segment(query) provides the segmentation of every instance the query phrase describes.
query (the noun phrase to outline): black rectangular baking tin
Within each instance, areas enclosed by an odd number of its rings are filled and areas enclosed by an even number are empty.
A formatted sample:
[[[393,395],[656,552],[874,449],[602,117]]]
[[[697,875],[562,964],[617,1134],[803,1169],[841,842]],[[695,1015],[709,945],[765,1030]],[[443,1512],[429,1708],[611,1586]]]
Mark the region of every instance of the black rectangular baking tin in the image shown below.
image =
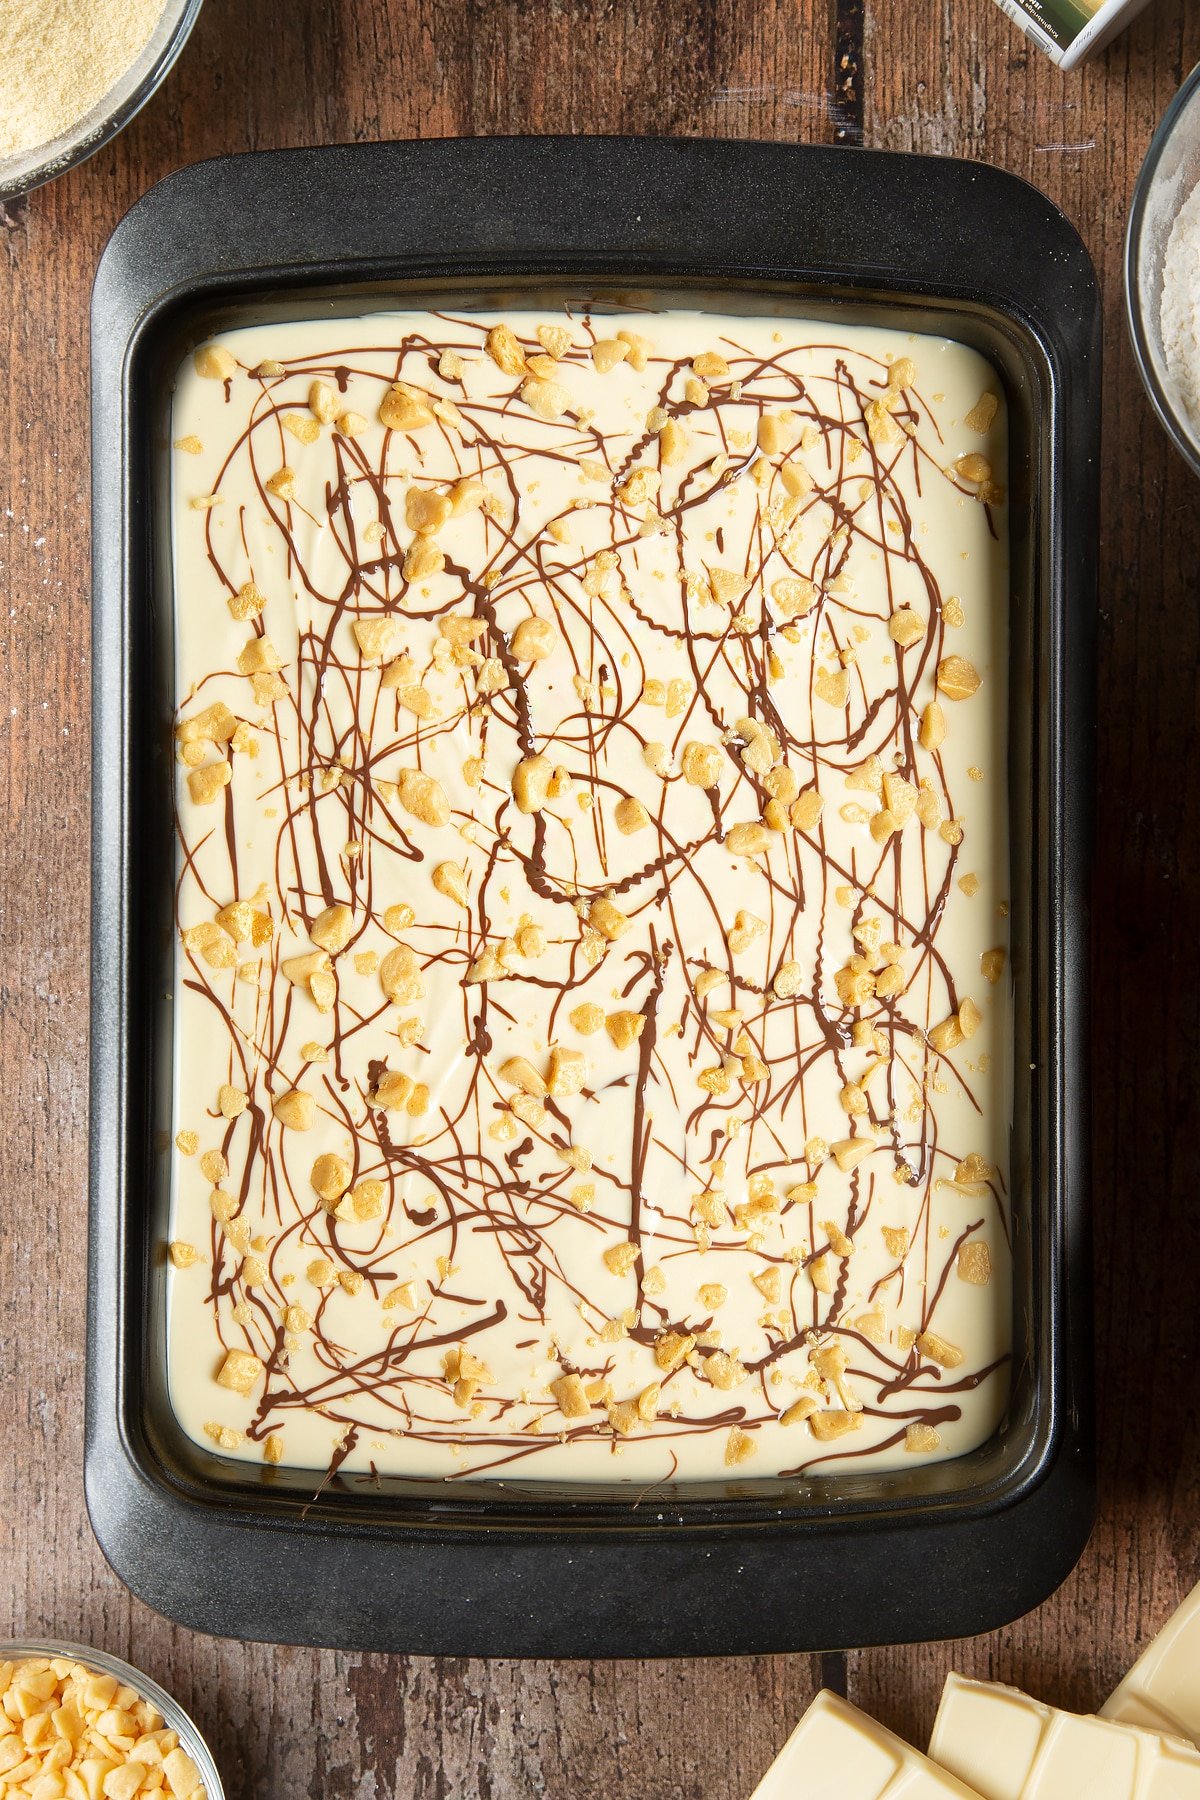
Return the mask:
[[[1093,271],[1077,234],[1039,193],[1009,175],[967,162],[810,147],[666,140],[502,139],[342,147],[231,157],[190,168],[155,186],[118,226],[100,266],[93,302],[94,564],[94,734],[91,1154],[86,1489],[94,1530],[111,1563],[134,1591],[171,1618],[219,1635],[413,1653],[611,1656],[790,1651],[964,1635],[1001,1625],[1040,1602],[1069,1573],[1087,1538],[1093,1506],[1086,978],[1100,316]],[[170,591],[155,493],[166,463],[168,383],[189,346],[248,311],[308,313],[450,290],[463,294],[712,291],[734,310],[764,293],[807,311],[878,317],[967,339],[992,357],[1007,388],[1012,428],[1013,597],[1011,758],[1016,1059],[1013,1177],[1017,1283],[1012,1403],[1000,1432],[970,1457],[883,1474],[721,1484],[634,1495],[603,1489],[332,1479],[255,1468],[197,1449],[176,1426],[165,1396],[161,1265],[169,1118],[170,772]]]

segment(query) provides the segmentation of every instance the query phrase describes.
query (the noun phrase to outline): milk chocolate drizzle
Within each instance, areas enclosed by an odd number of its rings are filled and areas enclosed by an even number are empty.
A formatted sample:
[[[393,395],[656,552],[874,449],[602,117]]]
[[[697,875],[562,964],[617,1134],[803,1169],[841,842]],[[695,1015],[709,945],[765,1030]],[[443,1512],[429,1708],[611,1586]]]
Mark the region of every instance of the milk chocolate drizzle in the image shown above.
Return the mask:
[[[690,1364],[665,1374],[645,1355],[643,1384],[659,1383],[658,1416],[627,1443],[655,1440],[673,1460],[696,1437],[766,1430],[801,1392],[842,1404],[811,1372],[810,1350],[840,1341],[866,1428],[830,1449],[796,1424],[770,1453],[788,1475],[864,1458],[961,1416],[953,1397],[995,1377],[1006,1354],[942,1369],[911,1341],[936,1325],[960,1250],[981,1232],[1006,1245],[1010,1224],[1001,1170],[966,1186],[960,1233],[935,1237],[930,1198],[977,1145],[940,1141],[936,1083],[976,1099],[966,1049],[935,1059],[922,1034],[957,1008],[978,967],[951,969],[938,932],[966,848],[914,823],[880,848],[867,833],[848,857],[820,824],[776,833],[753,888],[773,962],[727,949],[731,902],[713,882],[714,856],[732,823],[761,817],[768,789],[743,760],[742,714],[774,733],[783,760],[833,808],[870,796],[845,790],[844,775],[869,758],[936,790],[943,819],[957,816],[944,757],[919,750],[915,726],[946,644],[942,589],[905,497],[957,477],[945,464],[933,403],[911,387],[894,407],[898,442],[873,442],[865,407],[888,391],[888,366],[860,349],[804,336],[815,355],[801,371],[785,331],[770,356],[721,338],[730,373],[701,408],[684,398],[687,361],[650,355],[658,406],[695,438],[650,505],[623,503],[616,490],[634,468],[659,469],[656,430],[608,436],[575,407],[554,421],[533,417],[514,377],[500,394],[437,373],[446,349],[479,360],[489,320],[445,314],[367,345],[337,343],[257,375],[244,367],[226,389],[232,441],[211,492],[248,469],[279,554],[254,566],[243,500],[234,549],[205,513],[204,550],[225,596],[253,574],[269,606],[244,632],[278,636],[294,611],[296,654],[281,670],[287,697],[256,706],[243,676],[236,708],[258,745],[253,806],[239,774],[248,749],[217,745],[236,773],[216,811],[192,806],[179,770],[177,920],[182,933],[236,898],[254,900],[275,922],[256,983],[181,949],[181,988],[216,1017],[227,1052],[195,1127],[229,1159],[228,1189],[264,1247],[258,1253],[212,1222],[208,1302],[217,1346],[254,1349],[266,1367],[244,1427],[252,1444],[315,1411],[331,1426],[330,1474],[354,1461],[376,1467],[381,1440],[458,1447],[461,1474],[532,1473],[549,1447],[624,1443],[599,1403],[585,1421],[562,1417],[551,1394],[484,1380],[466,1408],[454,1405],[442,1358],[498,1330],[589,1382],[621,1381],[627,1345],[649,1350],[667,1330],[699,1338]],[[551,1041],[590,1051],[566,1016],[585,997],[638,1013],[642,1035],[612,1073],[506,1140],[489,1129],[511,1114],[494,1075],[496,1038],[533,1011]],[[782,1280],[739,1384],[717,1397],[705,1374],[721,1312],[637,1293],[647,1263],[689,1259],[696,1284],[724,1281],[723,1263],[748,1249]],[[271,1116],[272,1097],[302,1086],[353,1146],[353,1178],[384,1183],[383,1217],[368,1225],[325,1212],[305,1179],[309,1160]],[[469,559],[452,521],[443,529],[444,573],[406,584],[405,477],[432,488],[464,474],[482,478],[493,498]],[[698,598],[698,540],[688,526],[736,483],[755,519],[737,550],[745,591],[728,604]],[[905,993],[852,1011],[839,1001],[832,976],[856,947],[847,933],[875,915],[904,950]],[[480,784],[447,789],[470,844],[405,812],[394,787],[402,768],[445,767],[442,738],[484,760]],[[279,971],[322,908],[350,905],[353,936],[334,958],[339,996],[326,1016]],[[441,707],[415,718],[358,653],[348,624],[387,615]],[[855,657],[856,627],[888,616],[917,579],[929,624],[875,692]],[[374,401],[371,430],[300,446],[285,428],[315,378]],[[624,840],[615,825],[620,757],[663,739],[674,760],[643,833]],[[818,604],[791,631],[808,660],[806,709],[779,704],[772,661],[794,647],[769,588],[783,574],[813,582]],[[904,1215],[913,1248],[854,1303],[853,1256],[831,1249],[827,1212],[840,1215],[839,1244]],[[502,980],[463,985],[468,969],[504,936],[521,886],[553,943]],[[569,709],[513,651],[513,624],[531,610],[553,621],[581,699]],[[398,1018],[454,1007],[468,1072],[444,1098],[429,1046],[397,1044]],[[752,419],[790,408],[813,490],[789,508],[777,458],[762,481]],[[628,1108],[630,1159],[581,1173],[560,1160],[599,1106]],[[399,1010],[349,966],[402,941],[417,953],[427,998]],[[531,819],[515,810],[509,785],[514,759],[542,751],[571,778],[565,795]],[[455,403],[433,426],[405,437],[373,422],[388,379]],[[883,1038],[887,1062],[854,1122],[818,1099],[863,1072],[851,1029],[865,1019]],[[692,737],[721,744],[726,767],[705,819],[687,807],[677,755]],[[562,542],[530,503],[539,471],[591,462],[606,470],[561,511]],[[446,857],[469,868],[469,906],[453,925],[421,919],[430,866]],[[849,1176],[849,1201],[824,1198],[830,1165],[811,1142],[872,1130],[879,1148]],[[711,1173],[715,1157],[738,1163],[726,1217],[700,1258],[693,1196],[725,1185]],[[274,833],[274,883],[265,898],[240,891],[238,850],[249,830]],[[501,1258],[506,1288],[483,1295],[455,1281],[463,1244],[488,1238]],[[384,1071],[401,1068],[431,1087],[431,1111],[415,1119],[373,1103]],[[799,993],[775,997],[773,971],[799,920],[820,920]],[[692,685],[673,717],[642,702],[657,643]],[[695,1075],[730,1059],[741,1032],[768,1073],[709,1094]],[[280,499],[266,484],[277,468],[321,458],[320,505]],[[581,316],[557,377],[566,388],[614,321]],[[587,1322],[586,1355],[547,1341],[549,1296]],[[450,614],[484,622],[468,654],[433,653],[439,621]],[[585,920],[598,894],[627,911],[633,928],[607,947]],[[601,1252],[626,1239],[640,1251],[617,1306]],[[225,664],[181,696],[180,718],[198,713],[235,673]],[[305,549],[313,529],[338,548],[339,580],[319,578]],[[416,1309],[382,1307],[415,1260],[427,1272]],[[842,581],[852,550],[876,559],[875,589],[864,598]],[[818,669],[845,667],[851,679],[843,709],[818,700]],[[872,1329],[869,1307],[912,1310],[919,1284],[916,1332]],[[226,1122],[212,1098],[223,1081],[251,1096],[245,1115]],[[328,1258],[332,1283],[284,1282],[298,1258]],[[776,1211],[735,1223],[756,1183],[774,1184]],[[391,933],[383,919],[412,883],[413,928]],[[296,1303],[312,1311],[302,1358],[282,1315]],[[299,1014],[329,1060],[297,1062]],[[704,552],[710,567],[735,553],[721,525]],[[725,979],[717,995],[696,994],[696,976],[714,965]],[[366,1350],[346,1327],[357,1307],[372,1314]],[[586,1214],[569,1197],[584,1181],[596,1190]],[[818,1258],[835,1273],[831,1292],[813,1285]],[[713,1021],[720,1005],[743,1010],[738,1028]],[[1001,935],[995,920],[981,924],[980,951]],[[674,583],[654,578],[669,549]],[[787,1197],[813,1181],[817,1201]]]

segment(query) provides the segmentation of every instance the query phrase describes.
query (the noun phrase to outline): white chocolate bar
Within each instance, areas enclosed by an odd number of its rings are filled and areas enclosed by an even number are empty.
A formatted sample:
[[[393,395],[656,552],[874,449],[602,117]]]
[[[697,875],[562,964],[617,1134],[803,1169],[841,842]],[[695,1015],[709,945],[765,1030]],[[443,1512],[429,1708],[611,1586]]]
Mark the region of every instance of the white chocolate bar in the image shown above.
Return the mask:
[[[913,1747],[843,1699],[826,1690],[818,1693],[750,1800],[955,1800],[978,1800],[974,1790],[936,1766]]]
[[[1186,1598],[1102,1708],[1102,1717],[1186,1737],[1200,1748],[1200,1584]]]
[[[1184,1741],[1130,1725],[1060,1711],[1001,1684],[971,1681],[952,1673],[947,1679],[928,1754],[988,1800],[1096,1800],[1200,1800],[1200,1753]]]

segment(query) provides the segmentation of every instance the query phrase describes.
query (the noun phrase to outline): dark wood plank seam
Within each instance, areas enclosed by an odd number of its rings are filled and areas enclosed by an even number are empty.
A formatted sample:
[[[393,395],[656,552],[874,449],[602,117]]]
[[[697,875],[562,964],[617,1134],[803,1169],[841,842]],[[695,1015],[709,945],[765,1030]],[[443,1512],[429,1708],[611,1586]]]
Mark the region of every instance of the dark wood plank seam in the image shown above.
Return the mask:
[[[865,28],[864,21],[864,0],[834,0],[834,61],[832,110],[835,143],[851,146],[862,146],[864,133]]]
[[[839,1695],[844,1698],[848,1696],[848,1656],[842,1652],[826,1652],[817,1657],[819,1686]]]

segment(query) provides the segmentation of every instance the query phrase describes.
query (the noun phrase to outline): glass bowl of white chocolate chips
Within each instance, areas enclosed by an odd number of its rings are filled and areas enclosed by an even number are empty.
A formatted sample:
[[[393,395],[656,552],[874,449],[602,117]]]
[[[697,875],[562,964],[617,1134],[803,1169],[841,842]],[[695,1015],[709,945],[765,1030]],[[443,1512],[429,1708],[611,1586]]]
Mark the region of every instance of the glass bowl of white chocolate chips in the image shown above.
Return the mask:
[[[1195,473],[1200,474],[1200,64],[1176,94],[1154,136],[1134,189],[1126,242],[1125,285],[1130,333],[1140,375],[1162,424]]]
[[[200,12],[203,0],[13,0],[0,3],[0,65],[5,73],[0,88],[0,203],[57,177],[89,157],[126,127],[162,84],[183,49]]]
[[[47,1800],[222,1800],[225,1792],[210,1752],[196,1725],[171,1696],[138,1670],[103,1651],[67,1643],[0,1642],[0,1785]]]

